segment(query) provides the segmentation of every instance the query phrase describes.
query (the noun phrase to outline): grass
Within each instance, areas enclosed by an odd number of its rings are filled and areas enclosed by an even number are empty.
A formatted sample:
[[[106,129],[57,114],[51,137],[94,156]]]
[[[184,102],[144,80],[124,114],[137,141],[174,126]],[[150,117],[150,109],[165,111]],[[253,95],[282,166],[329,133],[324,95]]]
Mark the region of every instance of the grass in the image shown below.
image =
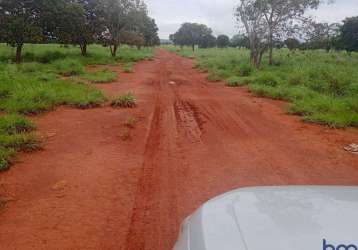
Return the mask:
[[[0,117],[0,170],[5,170],[9,168],[12,159],[17,151],[32,151],[38,149],[40,146],[39,142],[34,134],[32,133],[35,129],[34,124],[24,117],[19,115],[13,114],[5,115]]]
[[[129,118],[125,121],[124,125],[129,128],[135,128],[135,126],[137,122],[136,118],[134,117],[127,117]]]
[[[128,73],[132,73],[134,72],[133,67],[133,63],[126,63],[122,66],[123,72]]]
[[[114,72],[110,70],[105,68],[106,69],[102,69],[92,72],[87,72],[84,77],[84,79],[88,80],[93,83],[105,83],[112,82],[117,79],[117,74]]]
[[[113,107],[118,108],[132,108],[136,107],[136,97],[131,93],[126,93],[128,94],[121,95],[112,100],[111,105]]]
[[[23,54],[23,63],[19,65],[14,64],[15,50],[4,44],[0,44],[0,113],[0,139],[0,170],[8,169],[17,151],[30,151],[38,148],[39,143],[32,132],[35,128],[31,122],[24,115],[32,115],[51,110],[60,105],[67,105],[83,109],[98,106],[106,100],[102,92],[87,83],[101,83],[110,82],[118,78],[115,73],[107,69],[102,69],[94,71],[86,70],[88,65],[110,65],[129,64],[152,57],[153,49],[136,50],[126,46],[121,47],[116,58],[110,57],[109,49],[98,45],[88,46],[88,56],[82,58],[79,48],[71,46],[66,48],[56,44],[46,45],[37,45],[25,44]]]
[[[276,99],[285,100],[289,102],[288,112],[292,114],[301,115],[305,121],[317,123],[337,128],[352,127],[358,127],[358,53],[334,52],[328,53],[320,50],[291,52],[286,49],[274,50],[274,65],[267,65],[268,58],[264,56],[262,68],[258,70],[253,68],[248,64],[250,55],[247,49],[200,49],[194,52],[187,48],[182,49],[171,46],[167,49],[185,57],[194,58],[196,63],[195,68],[208,72],[208,79],[212,81],[225,80],[227,86],[234,87],[242,85],[248,85],[250,90],[256,95]]]

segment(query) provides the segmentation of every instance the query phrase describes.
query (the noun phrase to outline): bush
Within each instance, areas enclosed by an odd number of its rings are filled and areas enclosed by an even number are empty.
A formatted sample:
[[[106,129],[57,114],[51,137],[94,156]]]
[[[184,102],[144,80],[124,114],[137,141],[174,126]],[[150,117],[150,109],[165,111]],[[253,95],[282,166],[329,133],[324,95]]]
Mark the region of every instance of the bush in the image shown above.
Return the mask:
[[[221,80],[222,79],[218,74],[217,72],[210,72],[207,77],[207,80],[211,82],[217,82]]]
[[[265,72],[264,72],[257,77],[254,82],[255,84],[259,84],[273,87],[277,86],[279,81],[278,80],[276,76],[271,73]]]
[[[236,87],[240,86],[240,82],[241,78],[236,76],[235,76],[228,78],[226,81],[226,85],[230,87]]]
[[[128,108],[132,108],[136,107],[136,100],[135,96],[131,93],[127,93],[127,94],[122,95],[118,97],[113,100],[112,99],[111,106],[113,107]]]
[[[246,77],[251,75],[252,71],[252,67],[248,64],[241,64],[239,67],[239,75],[243,77]]]

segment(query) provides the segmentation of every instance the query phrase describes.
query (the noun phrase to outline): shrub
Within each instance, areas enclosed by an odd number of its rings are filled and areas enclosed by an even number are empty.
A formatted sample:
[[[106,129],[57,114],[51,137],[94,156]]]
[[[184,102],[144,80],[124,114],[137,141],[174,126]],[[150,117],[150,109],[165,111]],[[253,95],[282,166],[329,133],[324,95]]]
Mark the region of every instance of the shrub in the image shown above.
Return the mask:
[[[240,79],[242,78],[235,76],[231,77],[226,80],[226,85],[230,87],[236,87],[240,86]]]
[[[257,84],[259,84],[273,87],[277,86],[278,82],[278,80],[275,75],[271,74],[273,73],[264,72],[258,76],[254,82]]]
[[[303,85],[305,81],[304,78],[303,74],[301,73],[294,73],[290,74],[288,79],[288,83],[292,85]]]
[[[221,78],[218,74],[217,72],[210,72],[207,77],[207,80],[211,82],[217,82],[221,80]]]
[[[244,64],[246,63],[242,64],[239,67],[239,75],[243,77],[245,77],[250,76],[252,71],[252,67],[248,64]]]
[[[136,100],[135,96],[131,93],[127,93],[127,94],[122,95],[118,97],[113,100],[112,99],[111,106],[113,107],[128,108],[132,108],[136,107]]]

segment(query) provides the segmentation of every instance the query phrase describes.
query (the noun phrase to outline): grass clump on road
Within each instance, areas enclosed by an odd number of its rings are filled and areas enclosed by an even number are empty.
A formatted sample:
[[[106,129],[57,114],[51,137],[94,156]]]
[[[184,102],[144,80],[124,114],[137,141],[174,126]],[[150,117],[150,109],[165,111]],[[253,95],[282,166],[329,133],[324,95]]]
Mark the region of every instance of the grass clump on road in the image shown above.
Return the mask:
[[[123,72],[128,73],[132,73],[134,72],[133,67],[133,63],[127,63],[122,66]]]
[[[134,128],[137,122],[136,118],[134,117],[130,117],[125,121],[124,125],[129,128]]]
[[[194,52],[189,48],[180,49],[172,46],[167,49],[185,57],[194,57],[196,62],[196,68],[208,72],[208,79],[217,81],[226,79],[227,86],[248,85],[250,89],[255,95],[288,101],[291,103],[288,109],[289,113],[303,116],[303,120],[333,127],[358,127],[358,53],[347,53],[343,51],[333,51],[328,53],[322,50],[311,50],[291,52],[287,49],[274,50],[274,65],[268,65],[267,55],[264,56],[262,66],[259,70],[251,67],[248,63],[250,56],[249,50],[232,48],[224,49],[199,49]]]
[[[128,93],[123,95],[116,97],[118,98],[113,99],[111,103],[111,106],[117,108],[132,108],[136,107],[136,98],[132,93]]]

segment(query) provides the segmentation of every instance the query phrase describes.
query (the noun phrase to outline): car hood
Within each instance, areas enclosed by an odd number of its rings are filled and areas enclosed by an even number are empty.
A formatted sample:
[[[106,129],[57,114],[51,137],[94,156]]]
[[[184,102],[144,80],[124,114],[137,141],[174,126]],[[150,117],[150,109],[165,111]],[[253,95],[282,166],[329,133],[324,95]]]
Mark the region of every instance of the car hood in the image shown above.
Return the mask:
[[[346,244],[358,244],[358,187],[266,187],[264,188],[249,188],[236,190],[209,201],[184,223],[189,232],[188,239],[188,249],[195,250],[306,250],[323,250],[323,239],[334,245]]]

